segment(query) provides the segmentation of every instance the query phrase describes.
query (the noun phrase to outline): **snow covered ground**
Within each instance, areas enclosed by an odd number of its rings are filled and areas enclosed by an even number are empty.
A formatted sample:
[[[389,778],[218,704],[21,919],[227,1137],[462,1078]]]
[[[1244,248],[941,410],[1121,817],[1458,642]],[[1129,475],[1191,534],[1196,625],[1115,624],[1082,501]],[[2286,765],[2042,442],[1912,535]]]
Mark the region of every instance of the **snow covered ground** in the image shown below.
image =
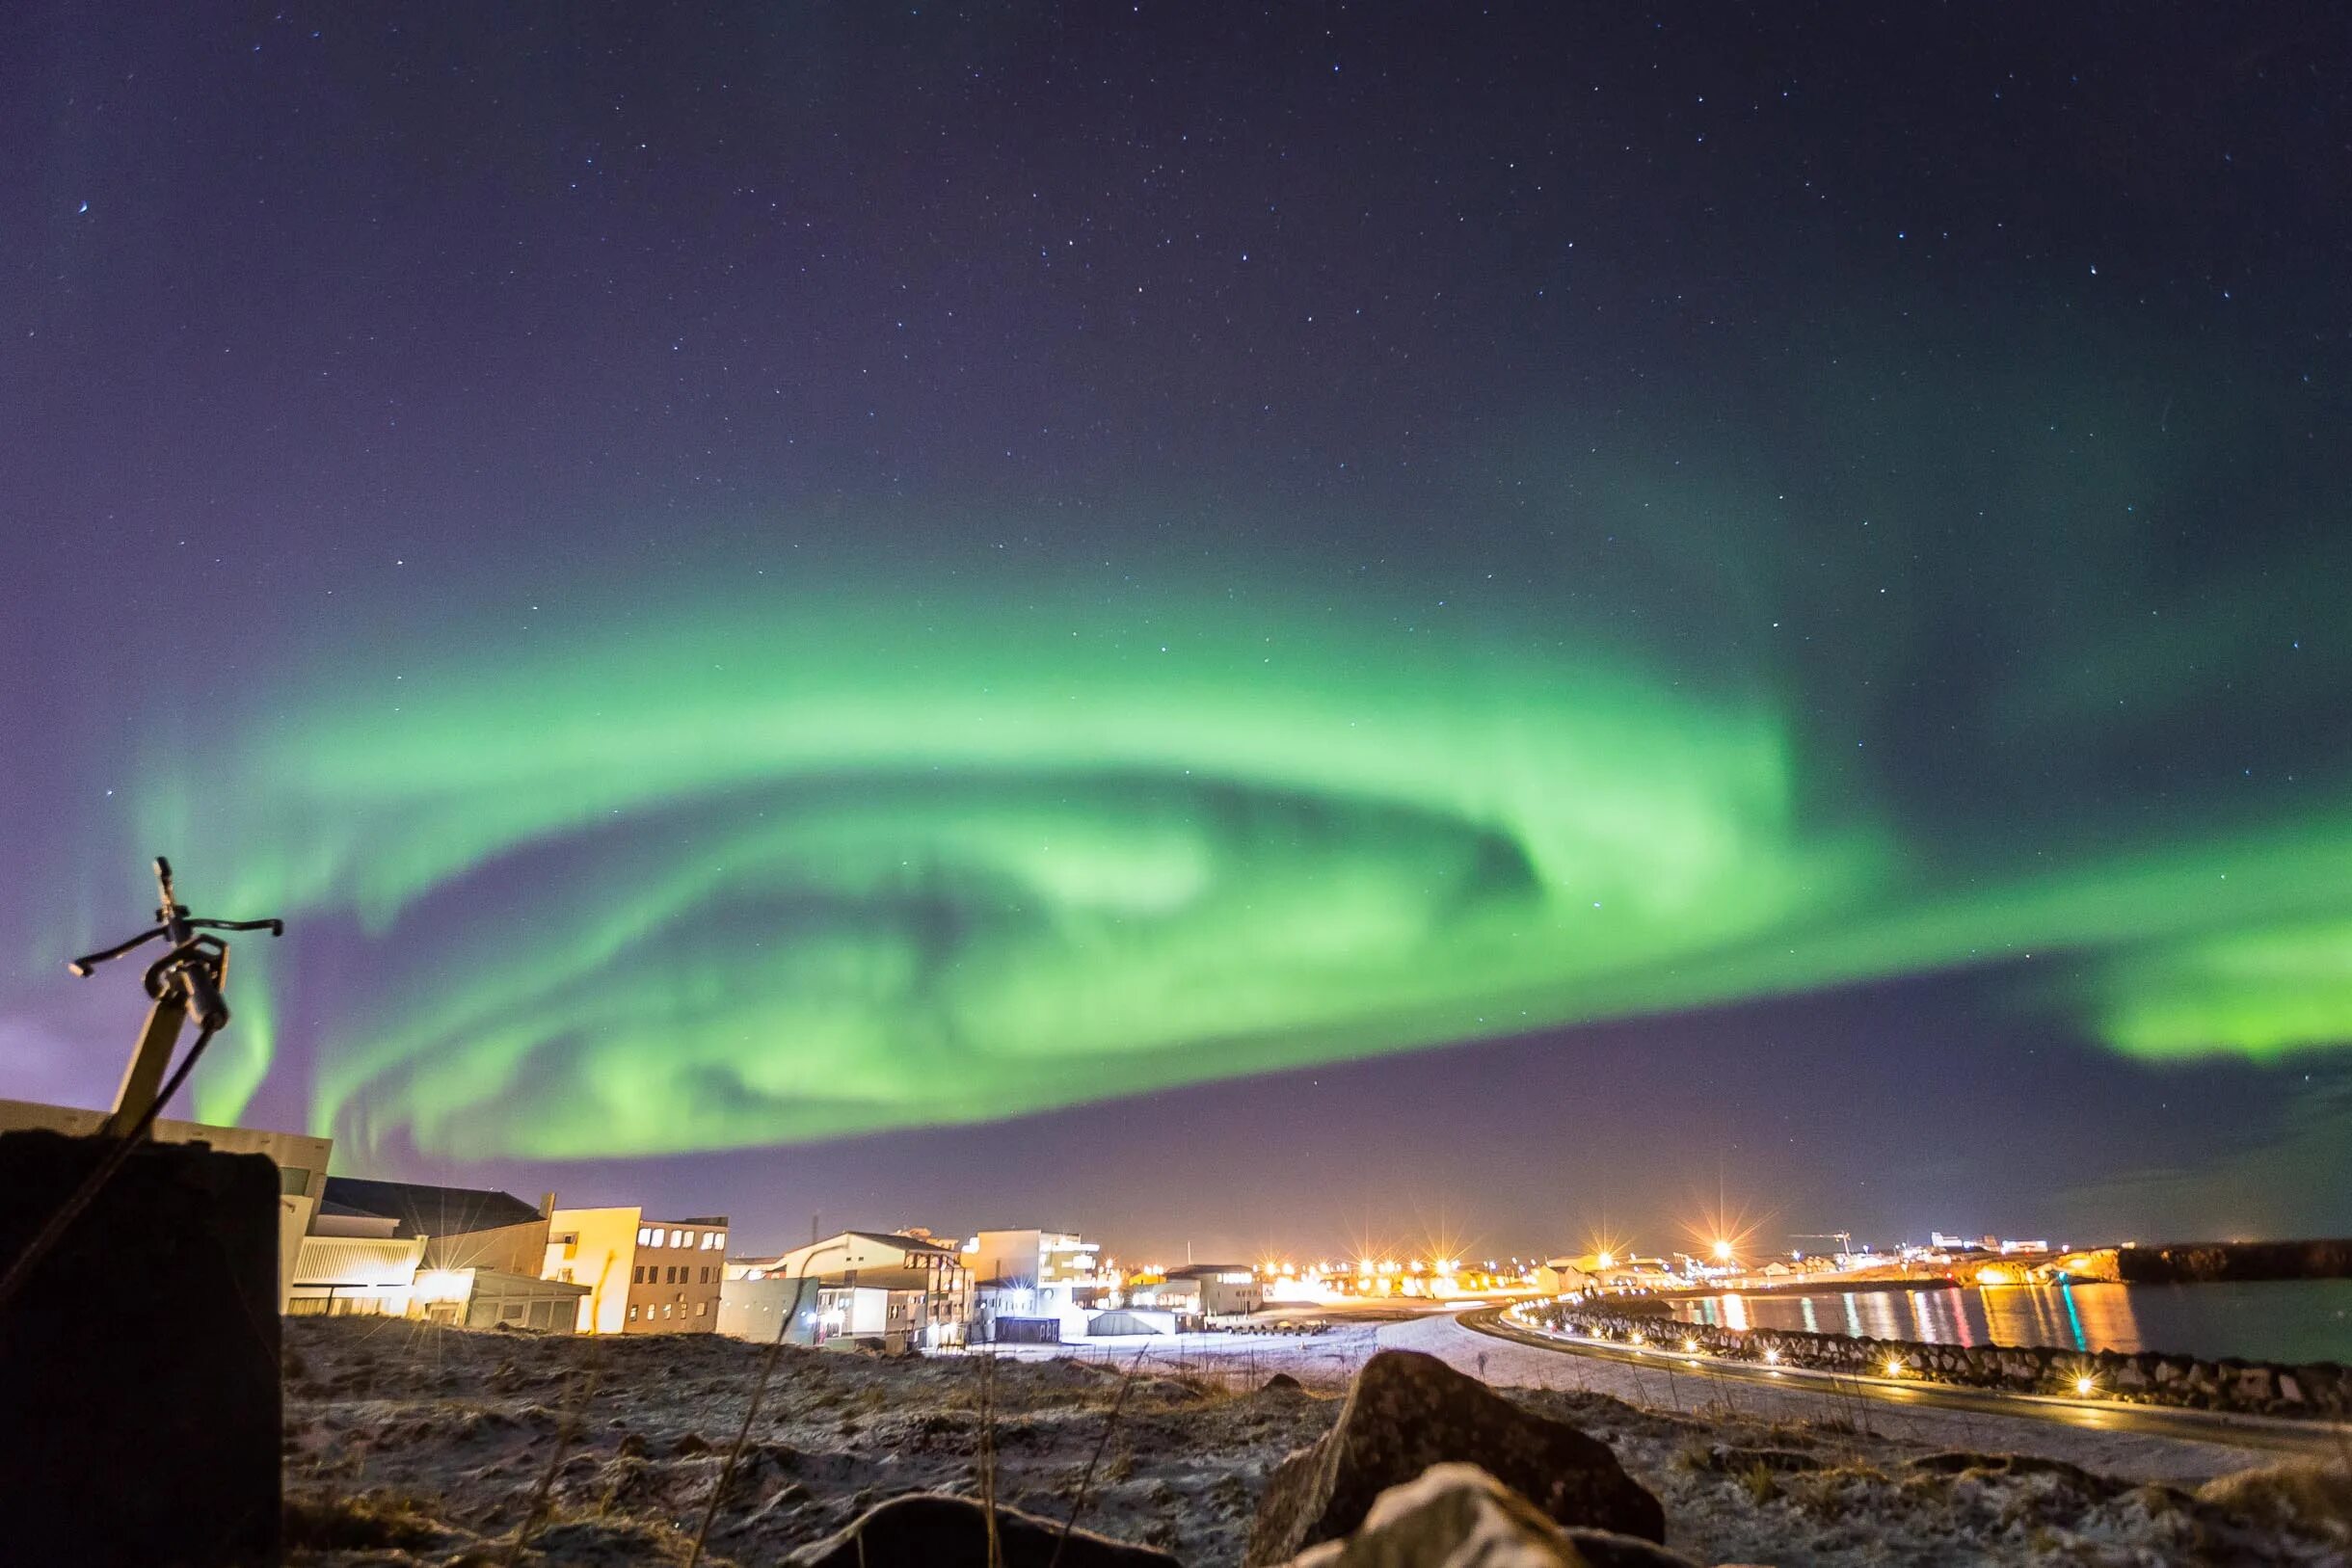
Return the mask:
[[[1082,1522],[1114,1536],[1164,1546],[1191,1568],[1238,1563],[1265,1480],[1285,1455],[1330,1429],[1347,1378],[1383,1344],[1428,1351],[1507,1389],[1515,1403],[1602,1439],[1666,1507],[1670,1544],[1700,1563],[1921,1564],[2345,1563],[2352,1549],[2352,1502],[2341,1506],[2346,1527],[2281,1524],[2279,1499],[2352,1487],[2352,1475],[2229,1476],[2194,1495],[2177,1483],[2258,1456],[2122,1443],[2040,1422],[1929,1414],[1858,1426],[1848,1403],[1762,1407],[1745,1387],[1710,1409],[1704,1383],[1501,1342],[1442,1318],[1342,1325],[1319,1335],[1190,1337],[967,1356],[889,1358],[785,1347],[713,1515],[714,1563],[770,1562],[893,1495],[930,1488],[975,1495],[985,1463],[1002,1502],[1058,1519],[1082,1498]],[[770,1359],[766,1349],[710,1336],[556,1339],[350,1317],[286,1323],[288,1561],[296,1568],[412,1568],[461,1561],[507,1561],[515,1528],[534,1518],[521,1562],[612,1565],[682,1561]],[[1265,1387],[1280,1371],[1305,1387]]]
[[[1365,1361],[1380,1347],[1376,1323],[1336,1325],[1320,1333],[1280,1334],[1215,1332],[1169,1336],[1125,1336],[1095,1338],[1057,1345],[1012,1345],[989,1347],[995,1354],[1017,1361],[1074,1360],[1124,1372],[1133,1367],[1141,1374],[1182,1377],[1231,1393],[1248,1392],[1277,1372],[1286,1373],[1311,1389],[1343,1390]]]

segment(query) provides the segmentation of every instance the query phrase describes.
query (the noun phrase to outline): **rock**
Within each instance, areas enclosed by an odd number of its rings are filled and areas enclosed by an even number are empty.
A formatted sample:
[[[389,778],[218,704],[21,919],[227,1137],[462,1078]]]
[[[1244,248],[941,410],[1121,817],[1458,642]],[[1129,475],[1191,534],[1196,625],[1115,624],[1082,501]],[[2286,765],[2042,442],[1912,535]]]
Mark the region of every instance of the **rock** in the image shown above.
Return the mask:
[[[1697,1568],[1691,1560],[1646,1539],[1588,1528],[1570,1528],[1561,1531],[1577,1553],[1573,1560],[1590,1568]]]
[[[1382,1350],[1364,1365],[1331,1430],[1310,1447],[1288,1455],[1270,1477],[1252,1528],[1243,1568],[1263,1568],[1355,1531],[1381,1492],[1414,1479],[1432,1465],[1457,1461],[1475,1465],[1561,1526],[1589,1527],[1659,1542],[1664,1536],[1664,1511],[1656,1499],[1628,1476],[1608,1446],[1566,1424],[1529,1414],[1434,1357],[1412,1351]]]
[[[1561,1529],[1527,1501],[1474,1465],[1451,1463],[1432,1466],[1414,1480],[1385,1490],[1375,1500],[1359,1529],[1348,1538],[1319,1544],[1294,1559],[1288,1568],[1691,1568],[1688,1560],[1646,1541],[1595,1529]]]
[[[1708,1468],[1727,1474],[1744,1475],[1760,1467],[1774,1473],[1791,1473],[1822,1470],[1826,1466],[1818,1456],[1799,1450],[1770,1448],[1753,1448],[1718,1445],[1710,1448],[1707,1461]]]
[[[1286,1372],[1276,1372],[1267,1379],[1261,1387],[1260,1393],[1284,1395],[1303,1393],[1303,1385],[1294,1376]]]
[[[2195,1495],[2200,1502],[2229,1511],[2259,1525],[2352,1543],[2352,1472],[2340,1460],[2287,1460],[2225,1475],[2206,1482]]]
[[[2086,1497],[2104,1500],[2129,1489],[2126,1483],[2094,1474],[2067,1461],[2035,1455],[2008,1453],[1991,1454],[1964,1451],[1946,1451],[1918,1456],[1908,1462],[1908,1468],[1919,1472],[1955,1475],[1968,1472],[2018,1476],[2038,1475],[2050,1476]]]
[[[921,1492],[893,1499],[874,1507],[833,1535],[801,1548],[781,1560],[789,1568],[989,1568],[985,1511],[975,1499]],[[1177,1559],[1163,1553],[1075,1528],[1063,1542],[1061,1523],[1000,1505],[995,1511],[1000,1568],[1177,1568]]]

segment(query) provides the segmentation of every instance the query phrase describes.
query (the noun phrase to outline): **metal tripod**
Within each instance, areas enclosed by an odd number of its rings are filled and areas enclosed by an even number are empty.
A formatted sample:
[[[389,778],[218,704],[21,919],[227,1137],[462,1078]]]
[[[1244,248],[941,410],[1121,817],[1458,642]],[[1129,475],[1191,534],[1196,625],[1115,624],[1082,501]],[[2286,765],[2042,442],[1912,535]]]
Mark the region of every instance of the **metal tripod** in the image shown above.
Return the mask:
[[[200,1029],[197,1050],[230,1021],[224,994],[229,945],[219,937],[199,932],[265,930],[275,937],[283,934],[282,919],[232,920],[193,918],[187,907],[176,902],[169,861],[158,856],[154,863],[161,901],[155,915],[159,924],[113,947],[73,960],[68,967],[75,975],[87,977],[98,967],[159,938],[169,942],[169,949],[148,967],[143,983],[153,1003],[122,1080],[112,1112],[99,1134],[122,1139],[134,1136],[154,1117],[158,1094],[185,1022],[193,1014]],[[180,1076],[193,1064],[193,1051]]]

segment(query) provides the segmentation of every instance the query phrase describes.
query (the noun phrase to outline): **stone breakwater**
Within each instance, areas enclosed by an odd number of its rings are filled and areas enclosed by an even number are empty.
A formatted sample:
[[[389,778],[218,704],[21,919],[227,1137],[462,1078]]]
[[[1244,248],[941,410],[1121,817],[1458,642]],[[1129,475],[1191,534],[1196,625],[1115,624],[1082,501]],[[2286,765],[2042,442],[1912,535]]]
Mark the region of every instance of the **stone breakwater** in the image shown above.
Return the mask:
[[[2352,1238],[2322,1238],[2284,1241],[2181,1244],[2115,1249],[2116,1277],[2126,1284],[2162,1284],[2352,1278]]]
[[[2098,1397],[2226,1412],[2330,1420],[2352,1420],[2352,1371],[2337,1362],[2289,1365],[2147,1352],[2080,1351],[2040,1346],[1959,1345],[1760,1328],[1740,1331],[1567,1303],[1534,1303],[1513,1310],[1510,1316],[1523,1326],[1654,1349],[1861,1376],[1897,1376],[1954,1386],[2019,1393]]]

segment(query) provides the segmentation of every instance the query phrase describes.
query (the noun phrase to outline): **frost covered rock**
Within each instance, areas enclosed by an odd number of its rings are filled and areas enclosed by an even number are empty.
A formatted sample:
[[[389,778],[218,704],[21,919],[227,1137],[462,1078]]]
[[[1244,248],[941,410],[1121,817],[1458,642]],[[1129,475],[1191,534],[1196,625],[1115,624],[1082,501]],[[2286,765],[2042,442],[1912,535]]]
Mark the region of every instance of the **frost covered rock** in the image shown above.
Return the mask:
[[[1970,1474],[2014,1476],[2044,1475],[2090,1500],[2102,1501],[2129,1490],[2129,1483],[2095,1475],[2068,1461],[2028,1454],[2009,1453],[1987,1453],[1954,1450],[1917,1456],[1909,1461],[1907,1468],[1914,1471],[1949,1475]]]
[[[2352,1468],[2337,1460],[2290,1460],[2221,1475],[2207,1482],[2197,1493],[2198,1502],[2225,1510],[2257,1525],[2352,1546]]]
[[[782,1560],[789,1568],[989,1568],[986,1512],[976,1500],[942,1494],[919,1493],[899,1497],[876,1505],[832,1536],[800,1548]],[[1115,1541],[1082,1529],[1072,1529],[1064,1542],[1062,1524],[1000,1505],[994,1510],[999,1549],[995,1561],[1003,1568],[1047,1568],[1057,1561],[1060,1568],[1177,1568],[1177,1559],[1159,1551]]]
[[[1561,1528],[1516,1494],[1473,1464],[1443,1464],[1430,1468],[1419,1478],[1380,1493],[1354,1535],[1316,1546],[1293,1560],[1289,1568],[1691,1568],[1688,1560],[1642,1539],[1596,1530]]]
[[[1658,1501],[1626,1474],[1608,1446],[1570,1426],[1527,1413],[1434,1357],[1413,1351],[1382,1350],[1366,1363],[1351,1388],[1333,1429],[1313,1445],[1289,1455],[1275,1471],[1262,1500],[1244,1558],[1245,1568],[1284,1562],[1307,1548],[1354,1532],[1383,1490],[1414,1480],[1432,1465],[1458,1462],[1476,1465],[1558,1525],[1588,1527],[1656,1541],[1664,1538],[1664,1514]]]

